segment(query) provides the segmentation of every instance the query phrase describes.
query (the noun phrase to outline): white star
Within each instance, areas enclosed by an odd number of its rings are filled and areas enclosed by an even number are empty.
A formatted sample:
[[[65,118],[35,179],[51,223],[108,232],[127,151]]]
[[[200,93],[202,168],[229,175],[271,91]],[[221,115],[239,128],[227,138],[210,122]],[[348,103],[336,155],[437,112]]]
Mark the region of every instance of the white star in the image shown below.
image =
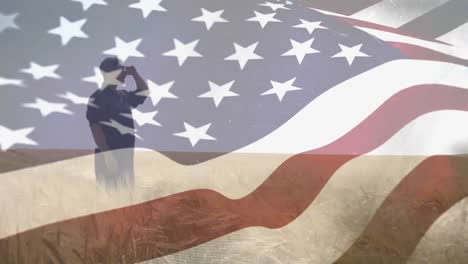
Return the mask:
[[[274,17],[276,14],[277,13],[273,13],[265,14],[255,11],[254,12],[256,16],[248,19],[246,20],[249,21],[259,22],[259,23],[262,29],[263,28],[270,22],[283,22],[279,20],[274,18]]]
[[[84,11],[85,11],[91,7],[91,6],[96,4],[97,5],[101,5],[105,6],[108,4],[105,1],[101,0],[72,0],[72,1],[81,3]]]
[[[123,41],[120,37],[115,37],[115,47],[107,50],[103,52],[104,54],[117,56],[122,62],[124,62],[130,57],[144,57],[144,55],[137,50],[138,45],[139,45],[142,40],[141,38],[133,41],[127,42]]]
[[[24,107],[36,109],[38,109],[43,117],[45,117],[52,113],[56,112],[57,113],[61,113],[65,114],[72,115],[73,113],[65,108],[67,104],[57,103],[52,103],[44,100],[40,98],[36,98],[36,102],[34,103],[28,103],[21,105]]]
[[[136,129],[129,127],[123,125],[116,121],[112,119],[111,118],[109,123],[109,121],[101,121],[100,123],[107,126],[114,128],[122,135],[126,135],[126,134],[135,136],[137,138],[143,140],[140,136],[136,134]]]
[[[239,45],[236,43],[234,43],[235,53],[224,59],[227,60],[237,60],[239,63],[241,70],[243,69],[249,60],[253,60],[262,59],[264,58],[254,53],[255,50],[258,44],[258,42],[255,43],[247,47],[243,47]]]
[[[183,137],[189,139],[190,142],[193,148],[201,139],[208,140],[216,140],[215,138],[207,134],[207,131],[211,125],[211,123],[208,124],[197,128],[194,127],[189,124],[184,122],[185,131],[183,132],[173,134],[176,136]]]
[[[15,22],[16,17],[20,14],[16,13],[15,13],[7,15],[0,13],[0,33],[9,28],[14,29],[19,29],[19,27]]]
[[[370,57],[370,56],[360,51],[362,44],[357,45],[352,47],[348,47],[341,44],[339,44],[341,50],[342,51],[332,56],[332,58],[344,57],[347,61],[350,66],[351,66],[353,62],[356,57]]]
[[[212,98],[214,102],[216,107],[218,107],[221,102],[224,98],[224,97],[228,97],[239,96],[239,95],[231,91],[230,90],[234,82],[234,81],[229,82],[225,84],[221,85],[216,84],[210,81],[209,80],[210,91],[205,93],[201,95],[198,96],[201,98]]]
[[[311,46],[315,38],[311,38],[311,39],[302,43],[296,41],[291,39],[292,49],[291,49],[283,54],[281,55],[284,56],[296,56],[298,63],[301,64],[304,58],[307,54],[319,53],[319,51],[315,49],[314,50]]]
[[[101,88],[103,87],[104,79],[103,75],[101,71],[98,67],[94,67],[94,74],[95,75],[82,78],[82,80],[86,82],[94,83],[99,87],[97,88]]]
[[[121,114],[121,115],[129,118],[135,120],[138,125],[141,126],[148,124],[156,126],[161,126],[161,124],[154,120],[154,118],[158,112],[158,111],[147,112],[145,113],[142,112],[137,109],[133,108],[132,110],[132,114],[125,113]]]
[[[56,79],[60,79],[61,78],[61,76],[54,72],[58,69],[59,65],[55,65],[43,66],[33,62],[30,63],[30,68],[26,69],[22,69],[21,72],[28,73],[32,75],[35,80],[38,80],[47,77]]]
[[[148,91],[143,91],[137,94],[138,95],[144,96],[148,96],[152,99],[153,107],[157,105],[161,99],[166,98],[179,98],[173,94],[174,93],[169,92],[175,81],[171,81],[161,85],[159,85],[154,82],[148,79],[147,83],[148,87]]]
[[[26,128],[15,130],[10,129],[6,127],[0,125],[0,147],[2,151],[6,151],[16,144],[35,145],[39,145],[34,141],[27,137],[34,129],[33,127]]]
[[[224,11],[225,10],[222,10],[211,12],[203,8],[201,8],[202,14],[203,15],[192,19],[192,21],[204,22],[206,26],[207,30],[210,30],[214,23],[218,22],[221,23],[227,23],[228,21],[221,17],[221,16]]]
[[[163,1],[161,0],[139,0],[139,3],[135,3],[128,6],[131,8],[134,8],[141,9],[142,13],[144,18],[147,18],[151,12],[156,11],[163,11],[161,12],[168,11],[159,4]]]
[[[300,18],[301,23],[292,27],[297,28],[303,28],[307,30],[309,34],[311,34],[313,33],[315,29],[327,29],[327,28],[320,25],[323,22],[319,21],[315,21],[313,22],[301,19]]]
[[[89,103],[90,99],[89,97],[85,97],[79,96],[71,92],[67,92],[64,94],[58,94],[57,96],[65,99],[70,101],[75,104],[80,105],[88,105],[90,102]],[[92,102],[91,105],[93,105]]]
[[[82,80],[86,82],[95,83],[98,87],[100,89],[107,87],[109,85],[122,85],[122,81],[121,83],[117,78],[121,72],[121,69],[110,72],[105,72],[101,71],[98,67],[94,67],[94,75],[83,78]]]
[[[285,4],[277,4],[269,2],[266,1],[266,2],[262,4],[258,4],[264,6],[269,7],[274,11],[278,10],[279,9],[283,9],[290,10],[289,8],[285,7]]]
[[[24,86],[23,80],[16,79],[12,79],[1,77],[0,78],[0,86],[8,85],[19,86]]]
[[[293,84],[296,79],[297,78],[293,78],[293,79],[287,81],[283,83],[272,81],[271,82],[273,88],[272,88],[261,95],[265,95],[276,94],[280,102],[281,102],[287,92],[298,90],[302,90],[302,88],[297,87],[293,86]]]
[[[61,41],[63,46],[67,45],[70,40],[74,37],[81,38],[88,38],[88,35],[84,33],[81,29],[86,22],[86,19],[82,19],[74,22],[71,22],[64,17],[60,17],[60,26],[56,28],[50,30],[49,33],[58,35],[61,37]]]
[[[177,57],[178,62],[179,66],[182,66],[186,59],[190,57],[201,57],[203,56],[194,50],[199,41],[200,40],[195,40],[189,43],[185,44],[181,42],[177,39],[174,39],[174,42],[175,48],[163,54],[165,56],[173,56]]]

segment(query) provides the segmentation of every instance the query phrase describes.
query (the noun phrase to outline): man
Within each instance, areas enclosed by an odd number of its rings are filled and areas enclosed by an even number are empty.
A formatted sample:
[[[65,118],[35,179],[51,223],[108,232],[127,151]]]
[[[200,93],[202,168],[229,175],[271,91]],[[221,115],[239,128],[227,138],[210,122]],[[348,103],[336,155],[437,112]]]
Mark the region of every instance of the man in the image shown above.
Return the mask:
[[[97,147],[95,150],[95,163],[96,179],[99,185],[104,185],[106,190],[133,189],[134,181],[133,161],[135,141],[134,133],[128,133],[128,131],[134,132],[134,124],[132,116],[132,109],[142,104],[145,100],[148,94],[148,87],[146,83],[139,74],[134,66],[123,66],[116,57],[111,57],[103,60],[100,66],[104,79],[104,84],[102,89],[96,91],[91,95],[87,110],[86,117],[89,122],[92,134]],[[118,84],[123,84],[127,76],[132,76],[136,84],[136,90],[132,91],[117,89]]]

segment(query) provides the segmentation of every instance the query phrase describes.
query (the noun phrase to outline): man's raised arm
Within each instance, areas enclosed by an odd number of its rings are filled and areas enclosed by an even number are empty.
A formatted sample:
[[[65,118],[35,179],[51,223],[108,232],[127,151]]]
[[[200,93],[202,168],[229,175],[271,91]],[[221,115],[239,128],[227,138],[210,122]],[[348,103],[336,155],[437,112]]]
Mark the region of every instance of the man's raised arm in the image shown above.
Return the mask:
[[[129,67],[125,67],[127,74],[133,76],[134,79],[136,84],[136,92],[141,95],[143,91],[148,91],[148,86],[147,84],[137,71],[135,67],[133,66],[127,66]]]

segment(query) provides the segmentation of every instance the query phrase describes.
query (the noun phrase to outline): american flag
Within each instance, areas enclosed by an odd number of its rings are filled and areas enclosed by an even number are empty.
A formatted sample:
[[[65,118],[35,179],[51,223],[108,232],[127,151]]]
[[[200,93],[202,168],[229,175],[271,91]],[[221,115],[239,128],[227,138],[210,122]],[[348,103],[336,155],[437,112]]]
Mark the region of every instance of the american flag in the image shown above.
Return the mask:
[[[99,0],[19,0],[0,4],[0,53],[5,62],[0,65],[0,86],[3,92],[0,116],[0,161],[3,181],[1,186],[0,259],[6,263],[263,263],[444,263],[460,261],[468,257],[463,241],[468,239],[465,224],[468,162],[462,154],[467,153],[468,127],[467,58],[468,2],[456,0],[406,1],[368,0],[350,1],[168,0],[109,1]],[[141,107],[133,109],[138,150],[135,155],[136,189],[131,195],[101,193],[95,188],[93,141],[85,115],[89,95],[102,87],[105,79],[97,66],[105,56],[116,56],[126,64],[135,65],[150,87],[149,97]],[[132,89],[133,83],[128,82],[122,89]],[[130,132],[109,121],[119,131]]]

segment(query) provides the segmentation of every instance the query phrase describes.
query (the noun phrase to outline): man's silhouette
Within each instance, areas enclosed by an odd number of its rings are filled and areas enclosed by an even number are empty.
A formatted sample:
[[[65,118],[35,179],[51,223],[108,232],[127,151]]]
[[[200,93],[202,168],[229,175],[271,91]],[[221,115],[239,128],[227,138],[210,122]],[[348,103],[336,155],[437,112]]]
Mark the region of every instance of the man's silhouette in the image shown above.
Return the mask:
[[[100,67],[104,77],[104,84],[102,89],[96,91],[91,95],[87,110],[86,117],[89,122],[92,134],[97,147],[95,150],[95,165],[96,177],[98,184],[105,186],[106,190],[117,190],[123,187],[132,189],[134,184],[133,155],[135,143],[134,128],[134,122],[132,116],[132,109],[143,103],[148,94],[148,87],[146,83],[138,73],[134,66],[123,66],[116,57],[111,57],[103,60]],[[128,91],[117,88],[119,83],[123,84],[128,74],[134,78],[137,88],[133,91]]]

